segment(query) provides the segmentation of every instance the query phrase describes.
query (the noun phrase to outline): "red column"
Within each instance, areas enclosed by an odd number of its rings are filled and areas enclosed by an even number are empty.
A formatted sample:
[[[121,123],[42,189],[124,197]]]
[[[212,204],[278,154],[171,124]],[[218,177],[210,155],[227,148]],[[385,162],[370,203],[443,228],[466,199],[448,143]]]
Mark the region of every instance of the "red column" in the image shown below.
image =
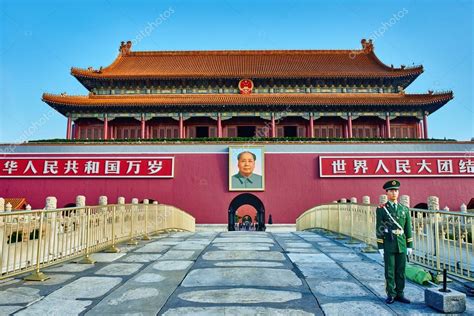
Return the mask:
[[[179,120],[179,138],[181,139],[185,138],[184,125],[183,115],[181,114],[180,113]]]
[[[352,126],[352,116],[350,112],[348,115],[348,138],[352,138],[353,137]]]
[[[388,112],[386,115],[386,122],[385,124],[386,132],[385,134],[386,138],[391,138],[390,120],[390,116]]]
[[[108,119],[107,114],[104,114],[104,140],[107,140],[108,138]]]
[[[422,129],[422,125],[420,120],[416,125],[417,125],[417,138],[419,139],[423,138]]]
[[[145,129],[146,127],[145,118],[144,114],[142,114],[141,121],[141,139],[145,139]]]
[[[272,113],[271,122],[271,137],[274,138],[276,137],[276,128],[275,117],[274,113]]]
[[[423,132],[424,136],[423,134],[424,139],[427,139],[428,137],[428,125],[427,120],[428,112],[425,112],[423,116],[423,127],[424,133]]]
[[[75,131],[76,135],[75,139],[80,139],[80,125],[78,124],[76,125],[76,129]]]
[[[310,131],[309,132],[309,136],[310,138],[314,138],[314,120],[313,113],[310,113],[309,126]]]
[[[217,133],[218,138],[222,138],[222,126],[221,113],[218,113],[217,122]]]
[[[72,135],[71,131],[72,127],[72,120],[70,115],[68,115],[67,120],[67,126],[66,139],[71,139],[71,135]]]

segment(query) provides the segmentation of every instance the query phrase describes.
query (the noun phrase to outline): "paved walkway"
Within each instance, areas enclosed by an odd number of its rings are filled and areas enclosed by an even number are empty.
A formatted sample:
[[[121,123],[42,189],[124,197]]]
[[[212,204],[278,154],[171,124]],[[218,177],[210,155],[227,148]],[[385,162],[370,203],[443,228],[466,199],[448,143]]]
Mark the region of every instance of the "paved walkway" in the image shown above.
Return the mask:
[[[31,315],[122,315],[126,314],[141,315],[295,315],[412,315],[435,314],[423,304],[423,287],[407,283],[406,295],[414,302],[409,305],[395,303],[389,306],[385,305],[383,270],[378,253],[367,256],[360,252],[361,244],[348,244],[316,232],[267,233],[263,232],[201,232],[197,233],[177,233],[159,236],[148,242],[142,242],[136,246],[124,246],[119,254],[97,253],[92,256],[98,261],[95,265],[68,263],[44,270],[51,278],[43,283],[25,282],[19,278],[0,281],[0,314]],[[468,314],[474,314],[474,303],[472,298],[468,298]]]

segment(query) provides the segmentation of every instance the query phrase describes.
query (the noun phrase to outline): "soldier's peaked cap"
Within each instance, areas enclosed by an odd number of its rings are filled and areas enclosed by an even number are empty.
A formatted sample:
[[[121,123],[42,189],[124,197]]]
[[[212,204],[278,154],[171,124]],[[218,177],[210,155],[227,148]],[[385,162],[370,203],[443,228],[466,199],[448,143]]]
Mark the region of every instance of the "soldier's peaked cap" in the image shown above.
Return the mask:
[[[383,185],[383,189],[386,190],[395,189],[399,189],[400,185],[400,182],[397,180],[390,180]]]

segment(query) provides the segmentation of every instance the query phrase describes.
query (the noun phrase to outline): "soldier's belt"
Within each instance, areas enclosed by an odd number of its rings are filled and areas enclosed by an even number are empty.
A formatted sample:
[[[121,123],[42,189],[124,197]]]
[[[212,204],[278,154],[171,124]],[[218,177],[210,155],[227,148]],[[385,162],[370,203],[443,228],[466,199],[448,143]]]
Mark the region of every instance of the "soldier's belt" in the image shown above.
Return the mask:
[[[392,230],[392,233],[398,236],[399,235],[401,235],[405,232],[401,229],[396,229],[398,230]]]

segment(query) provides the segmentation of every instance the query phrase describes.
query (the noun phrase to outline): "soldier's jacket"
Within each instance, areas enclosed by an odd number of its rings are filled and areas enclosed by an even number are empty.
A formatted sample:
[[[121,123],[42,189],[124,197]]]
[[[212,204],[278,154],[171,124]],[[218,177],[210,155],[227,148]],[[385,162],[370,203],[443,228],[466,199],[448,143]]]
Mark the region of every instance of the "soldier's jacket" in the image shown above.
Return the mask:
[[[376,233],[378,248],[381,249],[388,253],[405,253],[407,248],[413,248],[413,242],[411,220],[410,212],[407,207],[398,203],[396,207],[393,206],[388,202],[381,205],[376,209]],[[389,233],[393,230],[399,230],[398,226],[393,222],[384,209],[383,205],[403,229],[404,233],[399,235]]]

